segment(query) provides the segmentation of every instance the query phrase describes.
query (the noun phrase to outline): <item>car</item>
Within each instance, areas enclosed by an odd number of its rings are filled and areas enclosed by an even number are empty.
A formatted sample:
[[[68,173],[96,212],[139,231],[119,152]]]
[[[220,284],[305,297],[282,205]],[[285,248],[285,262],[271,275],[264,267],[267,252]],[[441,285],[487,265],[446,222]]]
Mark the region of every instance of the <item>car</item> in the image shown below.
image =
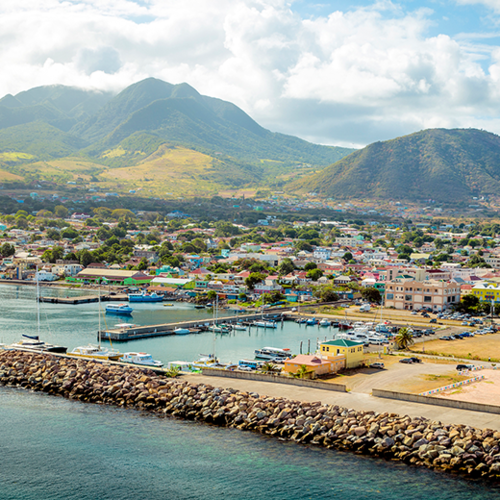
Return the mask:
[[[413,363],[422,363],[422,360],[420,358],[416,357],[411,357],[408,359],[411,359]]]
[[[398,361],[401,363],[410,364],[411,364],[415,363],[414,362],[412,358],[404,358]]]
[[[436,318],[432,318],[434,319],[431,319],[429,323],[437,323],[437,319]]]
[[[469,326],[468,322],[466,321],[462,321],[461,326]]]
[[[414,315],[417,315],[417,311],[414,311],[410,314]]]
[[[384,363],[380,362],[377,362],[370,364],[370,368],[380,369],[384,369],[385,367]]]
[[[428,313],[423,313],[422,316],[426,318],[429,318],[430,317]]]
[[[443,336],[439,338],[441,339],[439,340],[447,340],[445,341],[453,340],[451,336]]]
[[[470,364],[457,364],[456,369],[457,370],[461,371],[462,370],[469,370],[474,368],[474,365]]]

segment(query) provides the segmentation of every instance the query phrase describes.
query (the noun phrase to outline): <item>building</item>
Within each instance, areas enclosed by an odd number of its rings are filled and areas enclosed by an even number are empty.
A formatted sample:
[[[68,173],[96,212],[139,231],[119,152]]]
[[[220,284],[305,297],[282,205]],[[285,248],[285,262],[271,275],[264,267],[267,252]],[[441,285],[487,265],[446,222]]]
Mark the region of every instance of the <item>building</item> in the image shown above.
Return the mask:
[[[409,276],[398,277],[393,280],[386,283],[385,290],[385,306],[403,310],[420,310],[424,308],[428,308],[434,311],[441,311],[460,301],[460,285],[456,282],[432,280],[425,280],[419,281]]]
[[[471,294],[479,298],[480,302],[500,302],[500,284],[496,282],[479,282],[471,287],[471,289],[466,291],[464,294]]]
[[[284,371],[291,374],[297,373],[302,365],[306,366],[312,378],[322,375],[336,373],[345,367],[345,358],[343,355],[327,358],[315,355],[298,355],[292,359],[287,359],[284,364]]]
[[[321,356],[325,359],[334,359],[340,356],[344,356],[346,368],[354,368],[363,365],[364,355],[363,343],[344,339],[336,339],[338,340],[325,341],[320,344],[320,350]]]
[[[106,269],[92,268],[86,268],[78,273],[74,278],[69,278],[66,280],[81,281],[90,281],[98,283],[104,283],[116,285],[130,285],[149,284],[152,278],[152,277],[140,271],[128,270],[117,270],[105,268]]]

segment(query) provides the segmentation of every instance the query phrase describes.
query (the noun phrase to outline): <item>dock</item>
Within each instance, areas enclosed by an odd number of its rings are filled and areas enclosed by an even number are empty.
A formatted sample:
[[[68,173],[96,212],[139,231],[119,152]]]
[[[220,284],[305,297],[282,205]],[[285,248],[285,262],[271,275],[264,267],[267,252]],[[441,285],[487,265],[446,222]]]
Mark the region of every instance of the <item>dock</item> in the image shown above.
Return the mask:
[[[263,317],[261,312],[220,317],[216,321],[214,318],[198,319],[196,320],[145,326],[134,326],[130,328],[110,329],[101,332],[101,338],[104,340],[109,340],[117,342],[139,339],[163,336],[175,335],[175,330],[179,328],[191,330],[192,333],[199,333],[202,331],[206,331],[209,326],[214,324],[223,325],[221,324],[229,325],[233,323],[247,324],[252,320],[261,320],[282,322],[287,319],[284,309],[280,309],[276,311],[268,311]]]
[[[74,305],[90,303],[96,303],[99,301],[99,297],[96,295],[86,295],[88,296],[62,297],[39,297],[39,302],[49,303],[56,304],[65,304]],[[111,295],[101,295],[100,299],[102,302],[111,301],[119,301],[121,302],[128,301],[128,295],[124,294]]]

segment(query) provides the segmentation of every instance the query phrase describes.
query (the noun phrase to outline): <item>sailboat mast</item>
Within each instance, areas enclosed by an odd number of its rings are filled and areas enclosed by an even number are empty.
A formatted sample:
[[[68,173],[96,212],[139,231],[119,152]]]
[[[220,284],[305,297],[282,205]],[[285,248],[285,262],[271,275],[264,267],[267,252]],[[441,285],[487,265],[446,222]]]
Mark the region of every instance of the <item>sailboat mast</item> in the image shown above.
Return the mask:
[[[101,309],[100,305],[101,301],[100,294],[100,288],[99,286],[98,293],[98,315],[99,319],[98,328],[99,350],[101,346]]]
[[[36,286],[37,306],[37,325],[38,339],[40,336],[40,307],[39,286],[39,281],[38,264],[36,267]]]

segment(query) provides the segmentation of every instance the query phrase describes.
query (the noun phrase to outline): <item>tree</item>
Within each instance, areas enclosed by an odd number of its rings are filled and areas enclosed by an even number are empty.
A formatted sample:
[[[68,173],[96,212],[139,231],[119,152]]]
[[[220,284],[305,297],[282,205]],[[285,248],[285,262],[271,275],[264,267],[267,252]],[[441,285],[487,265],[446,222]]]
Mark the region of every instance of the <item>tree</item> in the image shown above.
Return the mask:
[[[309,262],[304,266],[304,270],[309,271],[317,268],[317,264],[313,262]]]
[[[458,309],[464,312],[470,312],[475,310],[479,306],[480,302],[479,298],[476,296],[472,294],[467,294],[463,296],[462,295],[460,302],[457,306],[457,310]]]
[[[279,372],[280,370],[280,368],[276,365],[270,361],[266,362],[260,367],[260,372],[263,373],[270,373]]]
[[[136,267],[137,270],[141,270],[142,271],[147,269],[149,265],[149,264],[148,260],[144,257],[142,257],[139,263]]]
[[[396,338],[396,343],[398,347],[398,349],[402,350],[406,350],[409,347],[414,344],[413,336],[409,329],[405,327],[404,327],[399,330],[397,335]]]
[[[285,258],[280,264],[278,267],[278,272],[280,276],[283,276],[288,274],[294,271],[295,267],[292,260],[289,258]]]
[[[343,256],[343,260],[347,262],[351,261],[353,258],[353,256],[351,252],[346,252]]]
[[[46,234],[49,239],[58,241],[59,240],[61,239],[61,235],[57,229],[51,228],[49,229],[48,229]]]
[[[77,257],[80,263],[83,267],[87,267],[87,266],[94,261],[92,254],[86,249],[84,249],[77,252]]]
[[[217,294],[215,290],[209,290],[206,296],[208,300],[215,300],[217,296]]]
[[[5,242],[0,248],[0,255],[5,258],[5,257],[9,257],[15,254],[15,248],[12,244]]]
[[[307,272],[306,276],[312,280],[312,281],[316,281],[323,276],[323,272],[319,269],[315,268],[308,271]]]
[[[300,365],[296,372],[292,374],[293,377],[298,378],[304,379],[306,378],[310,378],[311,375],[313,371],[305,365],[303,364],[304,365]]]
[[[70,239],[74,239],[79,236],[79,235],[78,231],[71,227],[65,229],[61,232],[61,236],[64,238]]]
[[[326,302],[334,302],[338,300],[339,298],[338,294],[335,292],[332,286],[326,286],[321,289],[320,294],[321,301]]]
[[[261,273],[257,272],[252,272],[245,280],[245,285],[246,285],[248,289],[253,290],[255,289],[255,285],[265,279],[265,275]]]
[[[379,290],[374,287],[365,287],[361,289],[361,294],[363,298],[364,299],[369,302],[378,303],[380,303],[382,299],[381,295]]]
[[[59,218],[65,218],[67,217],[69,213],[68,209],[65,206],[59,205],[55,207],[54,212],[55,216]]]

